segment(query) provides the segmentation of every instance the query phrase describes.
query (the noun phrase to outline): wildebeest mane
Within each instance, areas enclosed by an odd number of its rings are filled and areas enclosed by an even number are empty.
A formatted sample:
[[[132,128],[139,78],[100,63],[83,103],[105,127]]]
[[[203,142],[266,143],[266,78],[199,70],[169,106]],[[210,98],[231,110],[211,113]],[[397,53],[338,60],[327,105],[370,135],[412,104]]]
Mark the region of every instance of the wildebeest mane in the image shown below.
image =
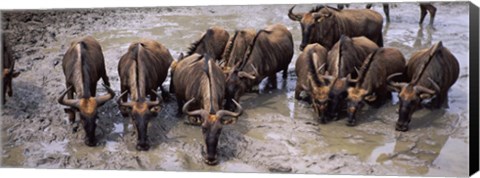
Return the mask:
[[[188,48],[187,55],[185,56],[189,56],[193,54],[197,49],[203,41],[205,37],[208,34],[204,33],[206,34],[203,34],[201,38],[198,40],[192,43],[190,47]],[[209,33],[207,32],[212,31],[210,29],[206,32]]]
[[[238,30],[235,30],[234,36],[232,38],[230,42],[226,48],[225,51],[223,58],[223,59],[228,61],[226,61],[227,63],[227,65],[229,61],[227,60],[231,60],[229,58],[232,51],[231,51],[233,47],[237,36],[239,32]]]
[[[215,111],[213,107],[213,93],[212,88],[213,86],[210,71],[211,71],[209,63],[209,58],[210,58],[208,54],[205,54],[204,57],[205,58],[204,71],[208,79],[209,84],[209,88],[210,104],[210,114],[215,114]]]
[[[82,69],[82,81],[84,86],[83,87],[83,94],[82,98],[87,98],[92,97],[90,91],[90,84],[91,80],[90,75],[90,71],[88,61],[88,47],[85,42],[81,41],[79,42],[80,46],[80,57]]]
[[[315,6],[317,7],[312,8],[309,12],[309,13],[313,13],[317,12],[326,7],[327,7],[336,11],[340,11],[340,9],[329,6],[319,5]]]
[[[361,68],[360,67],[359,73],[357,78],[358,80],[356,85],[359,86],[362,84],[365,78],[366,74],[370,68],[371,64],[373,61],[376,54],[379,50],[381,48],[379,48],[375,50],[371,55],[364,63]]]
[[[241,66],[240,64],[239,70],[241,70],[245,67],[245,63],[246,65],[248,59],[249,59],[253,51],[253,49],[256,43],[258,37],[262,32],[269,33],[271,32],[264,29],[261,30],[259,30],[253,39],[251,44],[248,47],[246,51],[247,51],[245,56],[241,63]],[[262,64],[263,62],[265,60],[262,60]]]
[[[433,50],[433,51],[431,55],[430,54],[426,55],[428,56],[428,60],[420,67],[420,71],[419,75],[410,82],[410,84],[415,85],[416,85],[424,73],[426,68],[429,64],[433,58],[436,54],[441,54],[438,49],[439,49],[443,46],[442,45],[441,41],[434,46],[433,46],[431,50]],[[429,49],[428,51],[430,51]]]

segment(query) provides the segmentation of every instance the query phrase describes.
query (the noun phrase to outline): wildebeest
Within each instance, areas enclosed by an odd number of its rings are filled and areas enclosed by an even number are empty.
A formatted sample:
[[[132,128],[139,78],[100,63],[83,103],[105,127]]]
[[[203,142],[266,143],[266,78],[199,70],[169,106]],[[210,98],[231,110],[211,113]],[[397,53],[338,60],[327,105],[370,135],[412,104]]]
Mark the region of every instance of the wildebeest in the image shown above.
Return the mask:
[[[351,37],[364,36],[375,42],[378,46],[383,47],[383,41],[382,31],[383,25],[383,17],[378,12],[367,9],[346,9],[342,10],[326,6],[318,6],[306,13],[294,14],[293,11],[294,5],[289,11],[288,15],[291,20],[300,22],[302,34],[302,41],[299,49],[302,50],[307,44],[318,43],[330,50],[335,43],[339,40],[341,35],[345,35]]]
[[[118,73],[120,77],[120,86],[122,95],[120,97],[118,101],[120,111],[125,118],[129,113],[137,130],[137,138],[138,142],[135,149],[144,151],[149,149],[150,147],[147,140],[147,132],[148,124],[151,118],[156,116],[161,102],[160,98],[167,98],[169,94],[165,91],[161,85],[165,80],[167,76],[168,70],[173,59],[167,48],[161,44],[153,40],[144,39],[133,43],[128,47],[128,52],[121,57],[118,66]],[[158,96],[158,101],[156,90],[160,87],[162,93],[162,97]],[[130,94],[130,101],[128,101],[128,97]],[[150,100],[146,99],[149,95]]]
[[[327,61],[327,52],[325,48],[318,44],[308,44],[303,53],[299,55],[296,64],[295,69],[297,76],[297,82],[295,92],[295,98],[300,100],[300,92],[304,90],[307,94],[307,101],[311,104],[321,123],[326,123],[325,115],[327,106],[329,90],[330,88],[328,81],[323,78],[325,74]]]
[[[295,70],[297,77],[295,92],[295,99],[299,100],[301,99],[300,95],[302,91],[311,91],[310,84],[309,76],[321,78],[319,76],[325,74],[325,70],[327,62],[327,57],[328,51],[324,47],[317,43],[314,44],[310,44],[306,46],[304,51],[298,57],[295,64]],[[312,66],[315,70],[309,70]],[[323,66],[322,70],[319,69]],[[309,94],[308,97],[312,97]]]
[[[6,100],[6,94],[11,97],[13,94],[12,86],[12,82],[13,78],[18,77],[20,73],[19,71],[14,71],[15,65],[15,60],[13,57],[13,51],[10,46],[7,42],[5,33],[2,33],[2,57],[3,70],[2,79],[3,83],[2,94],[2,104],[5,104]]]
[[[422,24],[427,14],[427,10],[430,14],[430,25],[433,25],[434,20],[437,8],[430,3],[419,3],[420,8],[421,12],[420,15],[420,19],[419,24]],[[383,3],[383,8],[386,18],[387,23],[391,22],[390,21],[390,15],[389,4],[387,3]],[[370,3],[366,5],[366,8],[369,9],[372,7],[372,4]]]
[[[229,40],[230,35],[229,34],[224,28],[217,26],[212,26],[214,27],[210,27],[204,34],[203,33],[200,39],[191,44],[186,55],[187,56],[189,56],[195,53],[202,54],[207,54],[216,60],[221,60],[227,43]]]
[[[230,36],[228,32],[223,28],[218,26],[214,26],[207,29],[200,39],[191,44],[185,56],[181,53],[179,57],[179,60],[192,55],[196,53],[199,54],[207,54],[215,59],[215,60],[220,61],[225,57],[226,46],[229,41]],[[178,61],[173,61],[172,65],[171,78],[173,78],[174,73],[173,71],[176,67]],[[171,93],[175,93],[175,88],[173,83],[171,81],[169,91]]]
[[[248,46],[252,43],[254,37],[255,37],[256,33],[255,29],[248,28],[246,29],[240,30],[236,30],[234,34],[227,44],[227,46],[225,50],[224,57],[223,57],[225,61],[224,70],[225,72],[229,72],[233,66],[237,65],[237,64],[243,60],[247,51]]]
[[[225,88],[225,77],[221,69],[210,60],[208,55],[194,54],[180,61],[176,68],[173,80],[175,84],[175,94],[176,94],[179,112],[183,112],[191,116],[199,117],[206,146],[206,154],[202,148],[202,153],[206,164],[213,165],[218,164],[217,153],[217,147],[223,124],[232,124],[234,119],[224,119],[227,117],[238,117],[242,112],[242,108],[236,101],[232,101],[237,105],[239,111],[235,112],[226,111],[221,108],[224,100]]]
[[[344,106],[344,101],[348,95],[347,90],[350,85],[351,87],[351,78],[356,78],[357,74],[355,69],[361,67],[367,55],[371,53],[379,47],[377,45],[366,37],[355,37],[351,38],[347,36],[342,35],[340,39],[328,53],[328,74],[332,76],[324,76],[331,83],[331,87],[329,91],[328,106],[328,113],[330,117],[336,117],[337,114],[340,108]]]
[[[226,109],[233,109],[234,106],[231,101],[232,98],[238,101],[238,100],[247,90],[252,88],[254,85],[258,85],[265,77],[268,77],[268,84],[270,88],[276,88],[277,84],[276,77],[276,73],[283,70],[283,79],[287,78],[288,66],[292,59],[293,55],[293,41],[292,36],[286,27],[280,24],[275,24],[269,26],[262,30],[258,31],[252,43],[248,48],[247,53],[242,61],[239,65],[235,66],[233,70],[227,74]]]
[[[377,107],[385,103],[385,101],[391,98],[391,93],[387,86],[387,77],[395,73],[403,73],[405,70],[406,61],[402,53],[397,48],[379,48],[367,57],[359,71],[358,77],[354,80],[355,86],[348,88],[348,101],[347,108],[348,118],[347,125],[352,126],[356,125],[356,113],[363,105],[364,101]]]
[[[435,108],[448,107],[448,89],[457,81],[459,74],[459,64],[455,56],[440,42],[429,48],[420,50],[414,53],[408,62],[406,72],[408,83],[402,82],[399,83],[390,81],[389,83],[392,88],[399,92],[399,117],[396,124],[396,131],[406,131],[409,129],[408,125],[411,120],[412,115],[417,109],[421,108],[421,102],[427,99],[431,99],[430,103],[426,107]],[[390,79],[395,76],[401,74],[393,74],[388,78]]]
[[[86,133],[86,137],[85,144],[89,146],[95,146],[97,141],[95,137],[96,121],[97,117],[97,109],[115,96],[113,90],[109,88],[110,84],[105,68],[101,46],[93,37],[89,36],[73,41],[63,58],[62,67],[64,72],[67,90],[61,94],[58,100],[59,103],[66,106],[71,106],[64,111],[68,114],[70,123],[75,123],[75,111],[79,111],[82,124]],[[104,83],[103,86],[107,89],[108,93],[102,96],[96,96],[96,84],[101,77]],[[76,96],[74,100],[74,92]],[[66,94],[68,98],[64,98]]]

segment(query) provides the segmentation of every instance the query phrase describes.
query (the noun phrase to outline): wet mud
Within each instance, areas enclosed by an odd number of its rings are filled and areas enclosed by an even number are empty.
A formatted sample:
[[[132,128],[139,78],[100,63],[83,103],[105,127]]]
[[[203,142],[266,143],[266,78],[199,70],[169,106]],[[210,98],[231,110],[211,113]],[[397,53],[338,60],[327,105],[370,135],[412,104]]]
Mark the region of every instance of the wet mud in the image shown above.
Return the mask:
[[[142,8],[2,11],[2,29],[9,33],[7,38],[13,45],[16,68],[22,71],[21,75],[13,81],[14,95],[8,99],[1,113],[1,167],[105,169],[192,171],[252,172],[273,172],[335,174],[409,175],[468,176],[469,122],[468,98],[469,94],[469,28],[467,3],[434,3],[438,8],[434,26],[418,25],[420,9],[416,3],[399,3],[390,9],[392,23],[384,24],[384,36],[385,46],[399,48],[408,59],[415,50],[428,47],[440,40],[458,59],[461,67],[459,79],[449,91],[449,108],[438,110],[421,110],[414,113],[409,132],[397,132],[394,128],[397,117],[398,100],[395,93],[390,102],[378,109],[366,107],[358,114],[359,125],[355,127],[347,127],[345,118],[323,125],[318,123],[310,106],[306,103],[294,99],[295,76],[294,65],[299,52],[297,48],[301,41],[300,25],[288,19],[287,13],[291,5],[247,6],[173,7]],[[118,95],[120,90],[117,65],[121,55],[125,53],[130,43],[141,38],[155,39],[166,46],[175,58],[184,51],[209,27],[215,25],[223,26],[232,34],[235,29],[250,28],[260,29],[272,23],[284,23],[293,34],[295,51],[288,78],[284,80],[279,76],[277,89],[269,90],[261,85],[259,93],[248,93],[240,99],[245,111],[236,123],[225,127],[220,138],[218,149],[220,165],[212,166],[205,165],[200,155],[203,143],[201,128],[185,124],[186,117],[175,117],[177,107],[175,101],[167,102],[159,115],[151,121],[148,132],[151,150],[144,153],[135,149],[136,135],[130,119],[122,117],[115,102],[111,101],[101,107],[96,134],[100,141],[98,147],[88,147],[82,142],[85,134],[81,127],[75,134],[67,121],[62,106],[55,102],[65,88],[63,72],[59,64],[72,39],[91,34],[101,43],[105,58],[107,71],[112,87]],[[300,5],[295,8],[298,12],[310,10],[314,5]],[[380,4],[375,4],[373,9],[383,14]],[[365,4],[354,4],[349,8],[363,8]],[[98,82],[99,95],[106,92]],[[169,77],[163,85],[168,88],[170,81]]]

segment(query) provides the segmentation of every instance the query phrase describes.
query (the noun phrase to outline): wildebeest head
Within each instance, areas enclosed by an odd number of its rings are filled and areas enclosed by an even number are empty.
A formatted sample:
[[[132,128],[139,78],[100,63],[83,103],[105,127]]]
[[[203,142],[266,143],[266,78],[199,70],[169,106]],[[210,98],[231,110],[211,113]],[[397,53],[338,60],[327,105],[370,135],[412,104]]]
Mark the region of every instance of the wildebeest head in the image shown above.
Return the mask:
[[[59,97],[58,102],[63,105],[72,107],[77,110],[80,114],[81,121],[85,131],[87,139],[85,140],[85,144],[89,146],[95,146],[97,141],[95,137],[96,121],[98,117],[97,108],[101,107],[102,105],[115,96],[114,91],[106,85],[104,83],[103,86],[107,89],[108,93],[106,95],[95,97],[75,99],[68,99],[64,96],[72,89],[72,85]]]
[[[364,103],[364,101],[367,101],[372,102],[376,100],[376,95],[372,95],[372,88],[371,90],[370,85],[366,88],[362,88],[363,81],[364,83],[365,81],[365,76],[370,67],[375,55],[378,50],[375,50],[370,56],[360,70],[360,71],[357,70],[358,77],[355,79],[350,81],[351,83],[355,83],[357,84],[353,87],[349,87],[347,91],[348,94],[347,99],[347,109],[348,119],[347,124],[348,126],[352,126],[356,125],[356,118],[355,116],[357,111],[363,107]]]
[[[310,86],[310,91],[308,91],[312,101],[312,106],[319,119],[321,123],[326,123],[326,114],[329,100],[328,95],[330,91],[330,86],[326,83],[325,79],[324,81],[318,81],[314,79],[310,76],[308,76],[308,83]]]
[[[2,103],[5,103],[6,100],[5,95],[6,94],[11,97],[13,95],[12,86],[12,82],[13,78],[15,78],[19,76],[20,72],[14,70],[14,65],[11,65],[10,68],[4,68],[3,71],[3,76],[2,74],[3,80]]]
[[[202,154],[205,160],[205,164],[214,165],[218,164],[217,153],[217,147],[219,138],[223,125],[230,124],[234,123],[237,117],[241,115],[243,109],[239,103],[233,99],[233,101],[237,107],[238,112],[233,112],[226,110],[220,110],[216,112],[211,107],[210,111],[203,109],[196,110],[192,111],[188,111],[189,106],[195,99],[193,98],[184,105],[182,109],[184,113],[186,113],[190,116],[200,116],[202,123],[202,132],[206,146],[206,153],[202,148]]]
[[[236,67],[227,75],[226,82],[226,93],[225,93],[227,101],[226,105],[226,109],[230,110],[234,110],[235,109],[233,104],[235,104],[231,102],[231,99],[239,100],[240,96],[242,96],[248,89],[248,88],[247,84],[248,80],[255,80],[257,75],[258,75],[258,71],[256,69],[252,64],[251,67],[253,70],[252,72],[242,71],[238,70]]]
[[[415,85],[403,83],[389,83],[395,90],[399,91],[399,96],[398,94],[400,106],[399,111],[399,117],[396,126],[396,130],[401,131],[408,131],[408,124],[410,123],[412,115],[419,107],[421,103],[421,101],[427,99],[431,98],[435,96],[437,92],[435,91],[419,85]],[[439,88],[434,81],[430,79],[431,82]]]
[[[125,95],[128,91],[122,93],[117,101],[118,105],[130,108],[130,114],[137,132],[137,142],[136,149],[140,151],[147,151],[150,147],[148,141],[147,132],[148,124],[152,117],[155,117],[155,113],[161,110],[160,106],[161,102],[160,100],[161,96],[160,96],[152,89],[151,93],[155,94],[158,99],[155,101],[148,101],[144,98],[141,98],[136,101],[123,102],[121,99],[123,95]]]
[[[300,22],[302,34],[302,41],[299,48],[302,52],[306,45],[313,43],[319,43],[327,48],[331,48],[336,41],[332,38],[335,36],[331,34],[336,26],[336,22],[334,18],[334,13],[340,10],[326,6],[318,6],[313,9],[307,13],[293,13],[294,5],[289,11],[288,15],[291,20]]]
[[[341,77],[325,76],[325,77],[329,82],[330,83],[329,88],[330,88],[328,96],[329,103],[328,106],[328,112],[327,112],[332,118],[337,117],[339,111],[339,107],[343,104],[348,95],[348,88],[351,84],[353,82],[349,75],[346,77]]]
[[[5,103],[6,99],[5,98],[5,94],[7,94],[11,97],[13,95],[12,86],[12,79],[18,77],[20,73],[19,71],[15,71],[14,69],[15,63],[12,52],[6,42],[6,37],[5,33],[2,33],[2,53],[3,67],[2,76],[3,82],[2,99],[2,103]]]
[[[408,131],[408,125],[414,112],[418,109],[422,101],[428,99],[432,98],[440,92],[441,90],[438,84],[433,80],[429,76],[427,79],[432,85],[436,90],[433,90],[423,86],[419,82],[428,65],[442,44],[441,42],[433,46],[429,51],[430,52],[428,60],[420,67],[419,74],[409,83],[402,82],[400,83],[391,81],[396,76],[403,75],[400,73],[396,73],[388,76],[387,80],[389,84],[389,88],[399,92],[399,101],[400,105],[399,112],[399,117],[396,124],[396,131]]]

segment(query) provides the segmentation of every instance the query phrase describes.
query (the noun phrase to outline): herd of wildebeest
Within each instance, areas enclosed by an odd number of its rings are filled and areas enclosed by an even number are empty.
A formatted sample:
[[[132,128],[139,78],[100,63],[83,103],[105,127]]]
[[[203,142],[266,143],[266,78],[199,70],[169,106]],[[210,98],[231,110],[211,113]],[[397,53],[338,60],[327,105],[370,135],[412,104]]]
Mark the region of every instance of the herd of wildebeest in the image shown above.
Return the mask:
[[[302,40],[299,48],[302,52],[296,61],[295,70],[297,77],[295,92],[295,99],[311,104],[315,114],[314,118],[324,124],[332,120],[337,120],[341,112],[348,114],[347,125],[352,126],[357,124],[356,114],[366,103],[376,109],[392,97],[391,92],[398,92],[399,101],[398,118],[395,129],[399,131],[407,131],[412,115],[415,111],[424,107],[435,109],[448,106],[448,90],[457,80],[459,73],[458,61],[441,41],[426,49],[418,49],[407,61],[398,48],[384,47],[382,34],[383,18],[378,12],[368,9],[348,9],[318,6],[305,13],[293,13],[294,5],[288,12],[288,18],[301,24]],[[181,117],[182,113],[187,114],[189,122],[201,126],[206,148],[202,152],[205,162],[210,165],[217,165],[217,146],[223,125],[234,123],[243,110],[240,99],[246,92],[254,92],[263,79],[268,78],[266,88],[275,89],[277,84],[276,74],[281,71],[285,80],[288,76],[287,70],[294,54],[294,45],[291,32],[283,24],[272,24],[260,30],[250,29],[235,30],[233,37],[222,27],[215,26],[207,29],[200,39],[193,43],[185,55],[181,54],[175,61],[165,46],[153,40],[146,39],[133,42],[118,62],[118,72],[120,79],[120,91],[117,101],[119,109],[124,117],[131,117],[137,132],[137,142],[136,149],[145,151],[150,148],[147,138],[148,121],[156,117],[164,102],[171,99],[170,93],[174,93],[178,106],[177,116]],[[105,103],[114,98],[115,92],[111,88],[106,70],[101,46],[93,37],[89,36],[73,41],[64,56],[62,66],[65,77],[66,89],[58,98],[58,103],[69,107],[64,109],[71,123],[75,122],[75,113],[79,113],[81,122],[86,133],[85,144],[89,146],[95,146],[97,141],[95,137],[97,110]],[[12,97],[12,79],[20,74],[15,70],[10,47],[3,39],[3,103],[5,103],[5,93]],[[421,4],[421,24],[428,8],[431,13],[430,23],[432,24],[436,9],[430,4]],[[96,96],[96,86],[101,77],[107,94]],[[161,86],[167,77],[169,68],[171,79],[169,92]],[[156,92],[160,87],[161,95]],[[388,19],[388,10],[384,10]]]

